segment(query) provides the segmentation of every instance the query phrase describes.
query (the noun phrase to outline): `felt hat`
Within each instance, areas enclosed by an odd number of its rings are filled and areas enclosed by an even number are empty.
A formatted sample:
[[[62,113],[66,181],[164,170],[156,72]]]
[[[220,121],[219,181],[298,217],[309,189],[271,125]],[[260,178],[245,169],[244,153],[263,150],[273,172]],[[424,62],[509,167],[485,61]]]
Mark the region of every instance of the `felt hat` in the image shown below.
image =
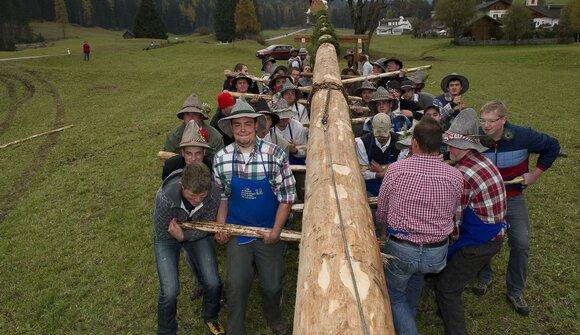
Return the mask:
[[[482,152],[488,149],[480,143],[480,138],[481,136],[479,132],[479,124],[477,112],[471,108],[468,108],[461,111],[453,121],[449,129],[443,134],[443,142],[450,146],[461,149],[467,150],[472,149]]]
[[[200,131],[200,128],[194,120],[190,120],[186,125],[179,146],[181,148],[193,146],[199,147],[206,148],[210,149],[210,147]]]
[[[391,121],[389,116],[387,114],[381,113],[377,113],[372,119],[373,136],[377,137],[381,136],[386,137],[390,136],[391,125]]]
[[[299,55],[304,55],[308,54],[308,52],[306,48],[303,47],[299,49]]]
[[[221,110],[223,110],[229,107],[234,105],[236,100],[235,99],[227,90],[221,93],[217,96],[218,106]]]
[[[395,144],[396,148],[399,150],[407,149],[411,147],[411,141],[414,129],[414,127],[411,127],[410,129],[398,132],[396,133],[399,135],[399,139]]]
[[[276,63],[276,61],[273,57],[270,56],[262,58],[262,65],[261,70],[264,71],[265,66],[267,62],[271,62],[272,64]]]
[[[362,84],[356,91],[355,93],[359,96],[362,92],[362,90],[370,90],[374,92],[377,90],[373,82],[368,81],[370,80],[365,80]]]
[[[299,50],[293,47],[292,47],[289,54],[290,54],[290,57],[294,57],[298,55],[299,51]],[[292,54],[296,53],[295,54],[295,55]]]
[[[416,85],[420,84],[424,84],[424,81],[427,79],[428,75],[427,73],[421,70],[415,72],[409,79],[413,81]]]
[[[401,70],[403,67],[403,63],[399,58],[392,56],[387,58],[386,58],[383,63],[384,67],[386,68],[387,63],[391,61],[395,62],[399,67]]]
[[[219,120],[218,125],[222,132],[231,137],[233,137],[231,127],[231,120],[244,117],[256,119],[259,125],[259,129],[265,129],[265,115],[258,113],[257,114],[251,105],[247,103],[244,97],[240,97],[235,104],[230,115],[226,117]]]
[[[197,113],[202,114],[204,120],[209,118],[209,117],[198,97],[196,94],[191,94],[185,101],[182,106],[181,110],[176,114],[179,119],[183,119],[183,114],[186,113]]]
[[[353,50],[351,49],[347,49],[345,54],[344,54],[343,58],[346,59],[350,56],[354,57],[355,55]]]
[[[395,100],[395,99],[391,93],[386,89],[382,86],[380,86],[373,95],[371,101],[386,100],[390,101]]]
[[[273,98],[273,102],[272,111],[278,115],[280,119],[290,119],[297,115],[297,112],[292,109],[284,99],[280,97],[278,92],[275,96],[275,98]]]
[[[386,70],[385,66],[381,63],[377,61],[373,62],[370,62],[371,65],[380,67],[383,73],[387,71]]]
[[[469,88],[469,82],[467,78],[457,73],[451,73],[442,79],[440,85],[443,92],[447,92],[448,90],[448,86],[450,81],[455,80],[459,80],[462,86],[460,93],[461,94],[465,93]]]
[[[232,87],[234,87],[235,88],[238,81],[241,80],[245,80],[248,82],[248,86],[251,87],[253,83],[253,80],[249,77],[246,75],[242,73],[238,73],[234,78],[232,81]]]
[[[293,84],[291,79],[287,78],[285,84],[280,88],[279,88],[278,92],[282,94],[287,91],[294,90],[297,96],[298,96],[299,92],[296,86]]]
[[[257,113],[266,115],[270,115],[272,120],[272,127],[276,125],[279,122],[280,118],[276,113],[272,112],[266,101],[262,98],[260,98],[257,102],[254,107],[254,109]]]
[[[292,81],[292,79],[290,76],[284,75],[279,75],[269,79],[268,88],[269,86],[270,91],[274,93],[279,92],[279,91],[283,86],[284,85],[277,87],[278,91],[275,90],[275,84],[278,78],[284,78],[286,83],[288,80]]]
[[[409,79],[405,80],[403,80],[400,87],[401,89],[401,90],[405,91],[408,90],[413,89],[416,87],[415,82]]]

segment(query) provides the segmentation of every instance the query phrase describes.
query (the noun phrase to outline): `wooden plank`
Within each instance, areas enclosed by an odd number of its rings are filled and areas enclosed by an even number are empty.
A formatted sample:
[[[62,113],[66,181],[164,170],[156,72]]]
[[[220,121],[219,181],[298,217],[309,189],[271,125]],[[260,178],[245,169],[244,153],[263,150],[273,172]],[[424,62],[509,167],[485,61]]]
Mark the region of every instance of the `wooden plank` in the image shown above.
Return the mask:
[[[300,252],[293,334],[395,334],[383,270],[383,265],[378,244],[367,243],[375,238],[374,226],[362,177],[359,170],[348,105],[341,91],[329,87],[315,92],[312,99],[307,161],[305,203],[303,215],[303,231]],[[338,62],[334,45],[324,42],[317,51],[314,73],[314,82],[322,87],[328,85],[341,86]]]

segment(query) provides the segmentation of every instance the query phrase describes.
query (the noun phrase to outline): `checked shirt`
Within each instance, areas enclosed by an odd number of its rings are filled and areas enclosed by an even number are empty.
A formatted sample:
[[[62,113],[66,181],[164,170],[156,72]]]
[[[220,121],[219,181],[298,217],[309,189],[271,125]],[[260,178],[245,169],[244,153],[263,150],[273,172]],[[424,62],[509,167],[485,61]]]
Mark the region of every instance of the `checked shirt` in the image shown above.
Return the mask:
[[[231,180],[234,172],[238,178],[256,180],[263,179],[267,174],[272,190],[280,203],[294,203],[296,196],[296,191],[295,180],[290,168],[287,157],[282,149],[273,143],[267,142],[257,138],[254,148],[246,162],[244,159],[249,154],[244,154],[240,151],[235,149],[236,144],[235,142],[227,146],[215,155],[213,167],[213,176],[215,184],[222,190],[222,200],[226,200],[231,192]],[[265,165],[267,173],[263,170]],[[234,151],[237,153],[234,158]]]
[[[399,238],[405,239],[417,244],[433,243],[440,242],[446,239],[454,228],[454,216],[457,209],[460,205],[460,201],[463,190],[463,176],[458,170],[446,164],[436,155],[418,154],[391,164],[385,174],[378,198],[377,211],[377,218],[378,222],[389,227],[394,230],[408,232],[408,234],[394,234]]]
[[[478,152],[472,150],[461,159],[457,163],[455,167],[462,172],[464,179],[464,190],[461,202],[461,207],[458,211],[456,217],[456,225],[459,226],[462,220],[462,212],[468,205],[482,221],[488,224],[497,224],[505,222],[505,218],[507,210],[506,190],[500,173],[497,167],[487,158]]]

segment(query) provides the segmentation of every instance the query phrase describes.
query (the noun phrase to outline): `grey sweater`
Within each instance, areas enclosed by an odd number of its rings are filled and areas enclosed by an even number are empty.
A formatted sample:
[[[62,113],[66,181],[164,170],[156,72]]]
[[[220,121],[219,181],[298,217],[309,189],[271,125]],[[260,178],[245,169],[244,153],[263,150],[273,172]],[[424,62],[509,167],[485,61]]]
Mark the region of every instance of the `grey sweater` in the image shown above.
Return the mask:
[[[212,183],[207,196],[203,201],[203,206],[190,217],[187,212],[182,208],[181,185],[182,170],[177,170],[166,178],[157,192],[155,207],[153,211],[154,240],[164,240],[173,239],[168,230],[169,223],[171,219],[176,218],[178,222],[187,221],[215,221],[220,201],[220,190]],[[184,230],[184,241],[194,241],[206,237],[208,233],[195,230]]]

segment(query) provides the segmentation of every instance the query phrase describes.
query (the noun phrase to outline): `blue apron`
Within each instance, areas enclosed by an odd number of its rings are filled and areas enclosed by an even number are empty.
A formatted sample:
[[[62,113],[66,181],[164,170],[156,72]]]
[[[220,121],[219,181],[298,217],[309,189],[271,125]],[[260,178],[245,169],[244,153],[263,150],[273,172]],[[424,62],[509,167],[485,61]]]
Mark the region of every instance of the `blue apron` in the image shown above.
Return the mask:
[[[448,258],[454,253],[465,246],[474,245],[480,245],[488,242],[500,233],[501,229],[508,226],[508,223],[492,224],[486,224],[476,215],[470,207],[467,207],[464,212],[463,220],[459,232],[459,239],[452,245],[448,248]]]
[[[253,227],[270,228],[274,226],[276,214],[279,203],[276,196],[271,188],[261,151],[260,154],[265,175],[264,179],[255,180],[239,178],[235,175],[234,164],[238,152],[235,148],[232,163],[231,193],[228,200],[228,212],[226,220],[227,223]],[[236,236],[238,245],[246,244],[258,239],[252,237]]]
[[[305,158],[300,158],[296,157],[292,154],[290,154],[289,157],[289,164],[294,165],[306,165],[306,163]],[[289,123],[288,126],[291,140],[293,140],[293,136],[291,126]]]
[[[374,196],[378,196],[383,179],[377,178],[366,180],[365,181],[367,192]],[[382,156],[381,160],[374,160],[379,164],[388,164],[394,161],[392,152],[389,147],[386,150],[386,155]],[[369,165],[372,160],[371,154],[372,146],[375,140],[375,136],[372,136],[369,143],[368,147],[366,148]]]

